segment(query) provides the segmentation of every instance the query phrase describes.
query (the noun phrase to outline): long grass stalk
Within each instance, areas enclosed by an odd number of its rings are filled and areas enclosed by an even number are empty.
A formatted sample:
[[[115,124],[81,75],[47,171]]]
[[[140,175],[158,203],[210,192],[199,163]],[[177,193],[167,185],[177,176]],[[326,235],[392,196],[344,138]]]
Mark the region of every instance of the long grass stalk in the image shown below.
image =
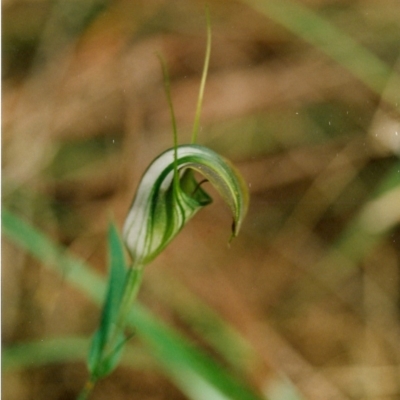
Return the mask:
[[[210,16],[208,6],[206,9],[207,34],[206,52],[201,80],[198,98],[195,114],[194,123],[192,131],[192,136],[191,143],[196,143],[199,129],[200,125],[200,118],[203,101],[204,95],[205,86],[207,78],[209,66],[211,50],[211,37],[212,39]]]
[[[277,22],[293,33],[322,51],[334,60],[343,66],[375,93],[396,110],[400,108],[400,91],[384,91],[385,85],[391,80],[390,84],[400,88],[400,78],[389,66],[370,51],[355,40],[309,8],[296,1],[288,0],[241,0],[266,16]]]

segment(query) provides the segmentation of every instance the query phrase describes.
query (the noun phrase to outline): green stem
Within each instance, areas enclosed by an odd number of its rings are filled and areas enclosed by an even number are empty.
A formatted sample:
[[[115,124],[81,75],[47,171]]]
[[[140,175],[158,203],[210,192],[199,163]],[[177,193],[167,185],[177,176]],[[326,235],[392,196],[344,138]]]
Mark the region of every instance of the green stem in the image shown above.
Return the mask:
[[[126,285],[124,290],[124,294],[121,302],[120,311],[118,316],[116,325],[118,329],[124,329],[127,322],[127,316],[138,293],[142,280],[144,268],[143,265],[132,265],[128,273]]]

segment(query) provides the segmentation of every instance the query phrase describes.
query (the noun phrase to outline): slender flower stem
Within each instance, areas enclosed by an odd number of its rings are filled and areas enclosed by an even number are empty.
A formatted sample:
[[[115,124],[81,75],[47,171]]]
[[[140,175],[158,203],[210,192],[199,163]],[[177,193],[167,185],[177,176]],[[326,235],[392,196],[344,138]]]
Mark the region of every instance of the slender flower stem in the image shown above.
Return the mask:
[[[121,303],[120,310],[117,319],[117,324],[116,322],[117,329],[124,329],[127,319],[127,315],[129,312],[138,293],[142,280],[143,275],[144,267],[143,265],[132,265],[129,270],[127,278],[123,296]]]

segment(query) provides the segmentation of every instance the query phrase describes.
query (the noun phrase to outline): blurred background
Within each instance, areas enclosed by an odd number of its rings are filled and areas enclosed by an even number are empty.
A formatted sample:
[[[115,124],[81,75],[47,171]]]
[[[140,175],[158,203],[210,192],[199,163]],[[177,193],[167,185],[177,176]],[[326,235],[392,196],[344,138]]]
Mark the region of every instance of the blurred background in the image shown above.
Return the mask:
[[[200,212],[156,260],[148,266],[138,300],[217,360],[233,369],[265,399],[400,399],[400,99],[399,95],[400,7],[398,0],[304,0],[300,1],[210,0],[212,43],[210,70],[205,92],[199,142],[230,158],[242,173],[250,191],[250,207],[240,235],[228,246],[231,222],[230,211],[208,185],[203,186],[215,197],[213,204]],[[104,276],[107,271],[106,231],[110,219],[121,227],[143,171],[156,155],[173,145],[171,124],[157,52],[164,57],[169,69],[180,143],[189,143],[205,51],[206,35],[205,2],[193,0],[67,0],[3,0],[2,11],[2,205],[47,234]],[[97,326],[100,311],[83,294],[2,236],[2,351],[16,344],[65,337],[89,337]],[[74,399],[87,378],[83,351],[81,359],[50,362],[44,365],[3,366],[2,393],[4,399]],[[94,399],[183,399],[188,398],[136,338],[136,367],[121,366],[95,389]]]

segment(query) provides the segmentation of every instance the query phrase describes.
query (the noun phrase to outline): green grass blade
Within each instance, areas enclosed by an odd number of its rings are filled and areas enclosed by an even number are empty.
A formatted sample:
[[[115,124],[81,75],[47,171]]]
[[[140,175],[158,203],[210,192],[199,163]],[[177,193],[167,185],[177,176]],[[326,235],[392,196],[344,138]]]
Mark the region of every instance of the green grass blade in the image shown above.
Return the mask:
[[[209,11],[208,6],[206,9],[207,37],[206,52],[203,68],[202,75],[199,92],[194,121],[194,125],[193,126],[191,143],[193,144],[197,142],[197,137],[199,129],[200,123],[200,118],[202,106],[204,95],[205,86],[208,72],[210,59],[211,49],[211,40],[212,36],[211,31],[211,25]]]
[[[86,357],[90,339],[86,337],[77,337],[62,337],[42,339],[35,341],[13,344],[2,349],[2,368],[4,373],[10,372],[21,369],[40,367],[51,364],[57,364],[69,362],[82,362]],[[127,347],[122,358],[121,363],[129,366],[133,368],[148,369],[154,369],[155,365],[147,354],[139,344],[131,343]]]
[[[178,337],[174,331],[166,326],[161,324],[150,314],[142,307],[135,307],[130,316],[130,323],[137,326],[137,333],[141,335],[143,341],[151,347],[153,353],[179,384],[181,388],[193,398],[208,400],[213,398],[224,399],[246,399],[250,400],[259,398],[254,392],[245,386],[238,377],[232,379],[232,376],[224,370],[207,356],[199,351],[187,342]],[[204,394],[201,390],[205,390]]]
[[[105,291],[105,285],[104,281],[99,275],[92,272],[83,261],[67,253],[64,248],[56,244],[47,236],[33,227],[11,212],[4,208],[1,213],[2,223],[2,233],[20,247],[39,260],[48,267],[63,275],[74,285],[79,288],[84,290],[89,297],[99,305],[103,302]]]
[[[311,271],[318,281],[323,282],[325,287],[337,290],[337,287],[355,271],[360,262],[398,225],[400,218],[399,203],[400,205],[400,163],[396,164],[388,172],[369,200],[352,219],[323,258],[313,266]],[[306,285],[304,291],[308,291]]]
[[[190,344],[186,339],[163,324],[154,317],[143,307],[136,305],[135,309],[129,313],[129,321],[130,325],[141,339],[146,343],[166,374],[191,398],[198,400],[212,399],[211,394],[216,398],[223,399],[227,398],[241,400],[256,400],[261,398],[254,391],[237,377],[224,369],[215,361]],[[88,295],[96,304],[101,304],[106,288],[104,281],[81,261],[70,255],[61,247],[53,244],[49,238],[7,210],[3,210],[2,215],[3,234],[54,271],[63,275],[68,281]]]
[[[391,86],[400,87],[400,77],[393,72],[387,65],[372,53],[358,43],[352,38],[318,15],[308,8],[298,2],[287,0],[241,0],[245,3],[274,20],[292,32],[322,51],[343,66],[374,92],[397,109],[400,103],[400,95],[399,91],[382,92],[389,78],[391,79]]]
[[[3,372],[11,371],[22,368],[29,368],[43,366],[54,363],[81,361],[85,358],[89,342],[88,338],[78,337],[67,337],[65,338],[52,338],[32,342],[15,344],[2,349],[2,368]]]
[[[346,228],[336,242],[334,247],[335,251],[346,255],[346,258],[354,263],[359,262],[367,252],[372,250],[375,244],[388,234],[399,222],[400,218],[400,162],[399,162],[391,168],[369,200]]]

